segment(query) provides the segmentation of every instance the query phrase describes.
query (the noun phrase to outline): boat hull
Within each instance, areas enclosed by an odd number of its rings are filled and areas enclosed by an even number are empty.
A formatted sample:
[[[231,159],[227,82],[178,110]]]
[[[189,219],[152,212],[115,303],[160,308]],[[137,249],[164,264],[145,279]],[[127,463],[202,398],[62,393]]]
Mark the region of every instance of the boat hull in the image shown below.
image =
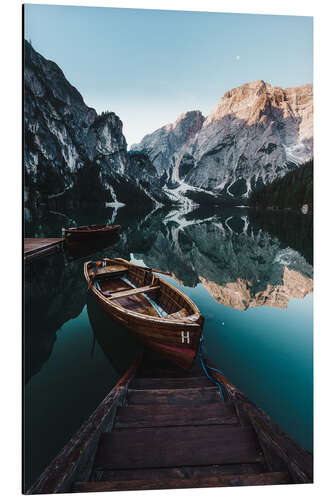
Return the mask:
[[[144,344],[150,348],[158,352],[178,366],[185,370],[190,370],[198,350],[204,319],[196,307],[197,313],[194,321],[182,321],[168,320],[157,317],[149,317],[120,308],[110,300],[108,300],[98,291],[96,287],[91,286],[90,291],[100,305],[108,315],[131,331]],[[176,288],[159,278],[159,281],[176,291],[177,293],[181,293]],[[86,270],[86,278],[89,283],[89,277]]]
[[[91,242],[97,240],[103,240],[115,235],[120,229],[120,225],[114,225],[116,226],[111,226],[102,230],[97,228],[96,230],[92,229],[76,231],[66,230],[65,233],[65,238],[66,242],[70,244],[72,243],[87,242]]]
[[[106,313],[137,336],[139,340],[150,348],[162,354],[168,359],[185,370],[190,369],[196,356],[202,331],[203,317],[201,320],[201,324],[197,323],[193,324],[186,323],[186,324],[157,321],[151,321],[139,318],[134,318],[127,314],[118,313],[119,311],[94,294],[97,300]]]

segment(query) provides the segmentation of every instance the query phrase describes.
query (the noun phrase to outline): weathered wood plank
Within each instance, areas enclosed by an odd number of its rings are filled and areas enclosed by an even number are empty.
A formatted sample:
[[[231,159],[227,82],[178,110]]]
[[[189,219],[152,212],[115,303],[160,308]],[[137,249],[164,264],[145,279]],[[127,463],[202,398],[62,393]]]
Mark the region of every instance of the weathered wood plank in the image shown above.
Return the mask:
[[[242,407],[239,407],[239,403],[238,405],[237,401],[233,400],[233,402],[236,413],[237,414],[240,425],[245,426],[251,425],[251,422],[249,417]]]
[[[252,427],[234,427],[215,425],[208,426],[186,426],[143,429],[133,429],[116,432],[102,433],[99,448],[96,455],[95,468],[105,469],[109,468],[113,469],[159,467],[174,467],[186,465],[202,465],[236,463],[249,463],[262,461],[262,454]]]
[[[222,400],[219,390],[214,386],[211,387],[201,388],[177,389],[155,389],[145,390],[129,389],[128,391],[127,404],[132,405],[136,404],[153,405],[161,404],[176,405],[183,405],[187,404],[191,405],[200,404],[206,404],[215,403]]]
[[[176,370],[171,367],[165,367],[167,368],[160,367],[162,368],[156,368],[146,369],[142,372],[140,374],[139,378],[184,378],[184,374],[186,377],[186,373],[180,367],[179,371]]]
[[[192,406],[193,405],[183,406],[178,406],[175,412],[174,406],[164,405],[133,405],[118,408],[114,428],[116,429],[129,428],[152,427],[196,425],[237,425],[238,419],[232,404],[221,404],[220,402],[215,404]]]
[[[51,247],[55,245],[59,244],[63,242],[63,238],[24,238],[24,254],[25,256],[31,254],[44,248]]]
[[[28,262],[43,255],[46,255],[55,252],[59,248],[60,248],[64,240],[61,238],[24,238],[24,260]]]
[[[157,290],[161,287],[159,286],[155,286],[150,285],[138,288],[134,288],[127,290],[113,293],[107,298],[111,299],[117,299],[134,295],[141,293],[145,293]]]
[[[282,436],[272,431],[272,427],[265,422],[250,410],[249,412],[252,425],[256,432],[260,444],[264,452],[266,459],[272,470],[281,469],[281,464],[284,463],[288,469],[295,482],[302,483],[311,483],[313,480],[313,462],[311,454],[304,450],[304,454],[298,449],[298,445],[291,440],[287,435]]]
[[[305,450],[286,434],[264,411],[259,408],[250,400],[222,374],[212,371],[212,375],[222,384],[224,392],[228,400],[235,402],[240,410],[245,412],[257,434],[258,439],[265,452],[267,459],[271,464],[271,468],[275,468],[282,461],[292,477],[294,482],[305,483],[313,482],[313,454]]]
[[[216,387],[206,376],[200,376],[202,377],[166,378],[137,378],[133,380],[129,387],[131,389],[167,389],[180,388],[184,389],[188,388],[207,387]]]
[[[182,478],[186,479],[204,477],[215,477],[218,475],[243,474],[254,474],[266,472],[268,471],[263,463],[251,463],[249,464],[229,464],[219,465],[197,466],[169,467],[164,468],[142,469],[107,470],[100,470],[93,474],[91,480],[94,481],[133,480],[168,479],[173,479]]]
[[[288,473],[284,472],[253,474],[242,474],[224,475],[213,477],[203,477],[187,479],[182,478],[176,479],[153,479],[149,480],[113,481],[82,483],[75,483],[72,491],[77,493],[84,492],[119,491],[132,490],[172,489],[183,488],[198,488],[216,487],[239,486],[251,486],[266,485],[289,484],[292,482]]]
[[[266,441],[265,434],[263,437],[261,434],[260,428],[258,428],[257,424],[253,418],[249,417],[248,419],[251,423],[256,433],[266,461],[267,467],[269,471],[278,471],[285,470],[286,466],[284,461],[272,448]]]
[[[128,268],[125,266],[120,265],[116,264],[111,265],[109,264],[108,266],[102,267],[99,268],[97,274],[96,273],[95,279],[100,279],[112,277],[123,274],[123,273],[127,272]]]

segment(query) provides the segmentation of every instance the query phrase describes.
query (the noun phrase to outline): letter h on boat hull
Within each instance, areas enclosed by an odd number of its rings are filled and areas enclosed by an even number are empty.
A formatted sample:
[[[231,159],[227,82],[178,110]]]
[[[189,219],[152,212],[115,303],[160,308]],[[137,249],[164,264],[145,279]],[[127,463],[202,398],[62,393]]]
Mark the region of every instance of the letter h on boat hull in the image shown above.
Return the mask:
[[[189,345],[190,343],[190,338],[189,331],[186,332],[186,336],[184,331],[181,332],[182,343],[185,343],[186,340]]]

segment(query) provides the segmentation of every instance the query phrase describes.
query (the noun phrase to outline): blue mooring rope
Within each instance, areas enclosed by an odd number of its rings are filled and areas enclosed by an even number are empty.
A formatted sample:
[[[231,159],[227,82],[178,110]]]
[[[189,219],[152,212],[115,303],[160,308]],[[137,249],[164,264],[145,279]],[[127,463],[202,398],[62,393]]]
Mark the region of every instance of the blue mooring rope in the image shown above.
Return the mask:
[[[220,370],[216,369],[205,363],[205,360],[203,356],[202,347],[204,341],[202,336],[200,337],[199,354],[200,360],[203,370],[206,375],[214,384],[218,386],[221,395],[222,401],[223,403],[225,400],[221,384],[214,378],[208,373],[207,368],[210,370],[215,371],[221,374],[222,375],[224,375]]]

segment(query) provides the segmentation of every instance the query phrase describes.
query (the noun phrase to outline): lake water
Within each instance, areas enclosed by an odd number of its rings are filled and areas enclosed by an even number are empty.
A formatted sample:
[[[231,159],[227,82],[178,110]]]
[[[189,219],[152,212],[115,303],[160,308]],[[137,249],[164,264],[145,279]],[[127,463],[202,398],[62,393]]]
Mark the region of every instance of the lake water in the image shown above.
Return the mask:
[[[237,386],[303,447],[313,450],[313,329],[312,306],[313,279],[312,256],[312,225],[309,217],[290,213],[267,213],[259,215],[245,209],[197,209],[190,212],[158,210],[139,216],[130,212],[124,207],[117,211],[112,208],[98,209],[94,208],[62,214],[45,211],[35,214],[26,211],[25,236],[60,236],[62,227],[100,223],[119,223],[122,227],[119,236],[107,249],[89,251],[89,260],[118,256],[151,267],[171,272],[173,277],[165,278],[184,291],[198,306],[205,318],[203,334],[208,357]],[[62,252],[34,261],[25,267],[25,417],[25,487],[28,488],[119,379],[134,358],[137,344],[134,337],[108,318],[86,291],[87,287],[83,274],[83,263],[88,257],[78,257]]]

